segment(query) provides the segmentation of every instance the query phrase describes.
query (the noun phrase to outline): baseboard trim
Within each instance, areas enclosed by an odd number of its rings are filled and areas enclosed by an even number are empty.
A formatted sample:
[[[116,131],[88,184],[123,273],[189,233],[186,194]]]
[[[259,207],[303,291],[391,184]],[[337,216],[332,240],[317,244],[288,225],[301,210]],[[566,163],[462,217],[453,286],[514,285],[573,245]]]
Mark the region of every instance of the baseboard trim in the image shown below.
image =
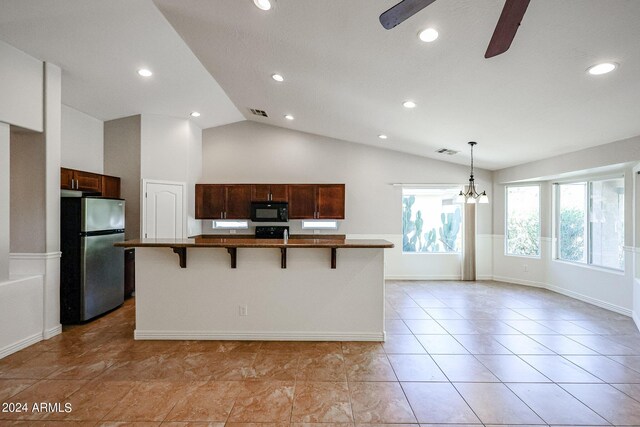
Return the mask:
[[[406,281],[415,280],[462,280],[462,277],[459,275],[391,275],[389,276],[385,276],[385,280],[408,280]]]
[[[491,280],[493,280],[501,282],[517,284],[522,285],[539,288],[543,288],[547,289],[547,285],[545,283],[541,282],[525,280],[514,278],[502,276],[493,276]]]
[[[634,310],[632,313],[632,318],[637,328],[640,330],[640,318],[636,312]]]
[[[53,337],[62,333],[62,325],[60,324],[43,332],[43,337],[45,340]]]
[[[555,286],[540,282],[523,280],[501,276],[494,276],[493,280],[506,283],[510,283],[546,289],[584,302],[627,316],[632,317],[633,312],[629,309],[579,293]]]
[[[38,342],[42,341],[43,337],[41,333],[38,333],[23,339],[15,343],[0,349],[0,359],[1,359],[12,354],[32,345]]]
[[[385,340],[385,333],[344,333],[322,332],[228,332],[188,331],[156,331],[140,330],[136,329],[134,332],[134,339],[139,340],[252,340],[275,341],[371,341],[380,342]]]

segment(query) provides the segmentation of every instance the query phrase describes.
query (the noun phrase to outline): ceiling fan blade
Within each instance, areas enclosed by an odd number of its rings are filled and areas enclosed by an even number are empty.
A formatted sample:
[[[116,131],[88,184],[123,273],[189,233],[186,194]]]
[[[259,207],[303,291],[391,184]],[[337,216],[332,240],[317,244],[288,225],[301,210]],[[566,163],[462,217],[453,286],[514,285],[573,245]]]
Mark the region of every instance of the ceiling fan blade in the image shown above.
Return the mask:
[[[436,0],[403,0],[380,15],[379,20],[383,27],[388,30],[393,28],[415,14],[435,1]]]
[[[505,4],[485,54],[485,58],[490,58],[506,52],[509,48],[513,40],[524,15],[529,4],[530,0],[506,0]]]

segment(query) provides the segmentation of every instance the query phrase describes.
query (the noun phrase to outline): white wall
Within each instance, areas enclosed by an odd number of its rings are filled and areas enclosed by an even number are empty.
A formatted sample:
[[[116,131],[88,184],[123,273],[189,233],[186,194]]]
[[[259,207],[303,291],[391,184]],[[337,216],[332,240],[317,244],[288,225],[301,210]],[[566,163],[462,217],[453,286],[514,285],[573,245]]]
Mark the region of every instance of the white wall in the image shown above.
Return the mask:
[[[0,121],[13,125],[36,131],[43,131],[43,63],[5,43],[0,40]]]
[[[61,166],[67,168],[87,171],[102,174],[103,168],[104,123],[100,120],[67,106],[62,105],[61,128],[62,135],[61,156]]]
[[[4,283],[0,282],[0,359],[34,343],[42,340],[43,316],[43,276],[30,276],[18,278]]]
[[[157,115],[143,114],[141,121],[141,179],[183,182],[187,184],[187,222],[186,231],[188,235],[200,234],[200,225],[195,219],[195,205],[194,198],[195,184],[199,179],[202,166],[201,154],[202,150],[202,130],[190,120]]]
[[[410,278],[460,278],[459,255],[402,255],[402,187],[390,185],[396,183],[422,183],[465,184],[468,180],[468,166],[455,164],[271,126],[249,121],[245,121],[205,130],[203,134],[203,171],[200,183],[346,183],[346,219],[341,222],[338,232],[355,238],[378,237],[392,241],[397,247],[387,250],[386,277]],[[478,211],[478,233],[491,234],[491,205],[480,205]],[[475,174],[479,188],[486,189],[491,198],[491,173],[478,169]],[[300,221],[290,221],[291,233],[301,233]],[[203,233],[212,233],[211,221],[203,221]]]
[[[638,245],[634,235],[634,225],[637,221],[635,175],[631,165],[640,160],[640,136],[587,149],[568,154],[494,172],[494,236],[493,275],[494,279],[543,287],[628,315],[640,308],[640,296],[634,294],[634,271],[637,267],[633,247]],[[554,259],[554,248],[556,241],[553,235],[553,183],[559,179],[572,179],[617,175],[625,175],[625,271],[621,272],[561,261]],[[541,258],[505,256],[505,184],[511,182],[523,182],[538,181],[541,186]]]

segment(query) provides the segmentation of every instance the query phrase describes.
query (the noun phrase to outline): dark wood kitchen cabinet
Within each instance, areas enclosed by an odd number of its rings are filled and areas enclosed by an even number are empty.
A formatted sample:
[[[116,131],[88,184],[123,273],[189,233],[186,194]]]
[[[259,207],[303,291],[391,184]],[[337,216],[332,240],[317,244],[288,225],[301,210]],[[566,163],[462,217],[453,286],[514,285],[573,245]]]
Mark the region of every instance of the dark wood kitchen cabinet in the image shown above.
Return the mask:
[[[288,201],[288,184],[251,184],[251,201],[269,201],[284,202]]]
[[[70,169],[65,168],[61,168],[61,189],[75,190],[99,193],[102,191],[102,175],[94,173]]]
[[[288,186],[289,214],[289,219],[345,219],[345,184],[296,184]]]
[[[124,270],[124,288],[125,298],[131,297],[135,290],[135,248],[127,248],[124,252],[125,259]]]
[[[247,184],[196,184],[195,199],[196,215],[196,219],[250,219],[251,185]]]
[[[102,197],[115,198],[120,198],[121,192],[121,181],[119,177],[110,176],[102,175]]]
[[[65,168],[61,168],[61,189],[82,191],[92,193],[103,197],[120,198],[120,178],[118,177],[103,175],[95,173]]]

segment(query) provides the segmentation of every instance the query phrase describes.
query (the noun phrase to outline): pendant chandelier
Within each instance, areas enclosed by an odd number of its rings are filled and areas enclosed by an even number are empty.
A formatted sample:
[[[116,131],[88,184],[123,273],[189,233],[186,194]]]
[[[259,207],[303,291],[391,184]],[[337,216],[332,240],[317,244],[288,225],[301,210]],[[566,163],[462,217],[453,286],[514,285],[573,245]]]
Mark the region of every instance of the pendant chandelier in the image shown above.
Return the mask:
[[[471,165],[469,182],[466,193],[461,190],[456,198],[456,202],[461,203],[466,203],[473,204],[478,203],[485,204],[489,203],[489,200],[485,190],[481,194],[476,190],[474,178],[473,151],[473,147],[478,143],[472,141],[468,143],[471,147]]]

